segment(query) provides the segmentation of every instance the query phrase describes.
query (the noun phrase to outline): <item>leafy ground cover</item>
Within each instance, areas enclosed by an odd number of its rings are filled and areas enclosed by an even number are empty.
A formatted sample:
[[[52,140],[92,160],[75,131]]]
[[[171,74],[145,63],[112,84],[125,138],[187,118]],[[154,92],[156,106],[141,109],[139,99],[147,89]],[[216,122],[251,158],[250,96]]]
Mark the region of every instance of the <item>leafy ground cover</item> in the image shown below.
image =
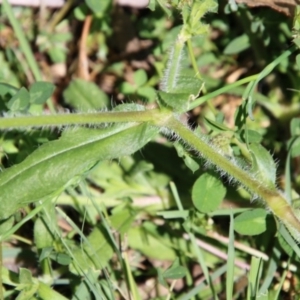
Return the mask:
[[[68,0],[61,8],[13,7],[5,0],[1,5],[0,50],[0,137],[1,172],[0,177],[0,235],[2,247],[0,299],[275,299],[299,299],[299,216],[300,91],[299,20],[297,6],[284,13],[266,7],[251,8],[231,1],[189,0],[151,1],[148,8],[123,7],[109,0],[96,1],[88,0],[78,4]]]

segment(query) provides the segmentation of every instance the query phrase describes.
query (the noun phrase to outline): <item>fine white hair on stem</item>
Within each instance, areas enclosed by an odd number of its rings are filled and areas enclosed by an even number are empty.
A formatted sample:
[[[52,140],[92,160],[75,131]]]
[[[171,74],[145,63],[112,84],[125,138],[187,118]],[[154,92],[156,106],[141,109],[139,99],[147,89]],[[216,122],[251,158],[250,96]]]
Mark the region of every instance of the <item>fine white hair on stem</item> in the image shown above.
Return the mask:
[[[56,124],[51,124],[31,125],[25,127],[21,125],[19,126],[14,126],[7,128],[0,129],[6,131],[17,130],[29,130],[34,129],[49,130],[53,130],[57,129],[61,131],[65,129],[77,127],[84,127],[84,126],[92,128],[103,128],[111,125],[112,123],[105,122],[100,124],[86,122],[86,124],[73,124],[63,125],[59,124],[55,125]],[[42,113],[35,115],[30,114],[25,112],[2,112],[3,118],[1,119],[11,119],[20,117],[49,116],[52,114],[48,111],[43,111]],[[80,109],[76,109],[73,114],[91,114],[105,112],[109,111],[107,107],[103,107],[102,109],[97,110],[93,109],[85,110],[81,111]],[[72,114],[69,109],[62,109],[60,108],[57,113],[57,115],[68,115]]]
[[[259,177],[259,171],[252,170],[251,166],[242,159],[237,159],[233,154],[229,154],[225,152],[222,148],[218,147],[218,144],[212,142],[211,138],[207,135],[202,134],[198,130],[193,130],[194,134],[203,142],[213,149],[217,153],[229,161],[233,165],[237,168],[246,172],[251,178],[257,182],[258,187],[262,187],[264,185],[264,181],[257,180]],[[260,200],[267,208],[267,203],[257,194],[251,190],[237,179],[213,163],[200,152],[196,149],[187,143],[179,137],[176,138],[179,140],[187,151],[193,151],[195,154],[204,159],[204,168],[209,169],[213,168],[220,176],[220,177],[225,179],[231,185],[236,185],[243,188],[251,194],[251,201]],[[168,137],[175,137],[173,132],[164,128],[160,131]],[[190,126],[187,124],[183,124],[188,128],[190,129]]]

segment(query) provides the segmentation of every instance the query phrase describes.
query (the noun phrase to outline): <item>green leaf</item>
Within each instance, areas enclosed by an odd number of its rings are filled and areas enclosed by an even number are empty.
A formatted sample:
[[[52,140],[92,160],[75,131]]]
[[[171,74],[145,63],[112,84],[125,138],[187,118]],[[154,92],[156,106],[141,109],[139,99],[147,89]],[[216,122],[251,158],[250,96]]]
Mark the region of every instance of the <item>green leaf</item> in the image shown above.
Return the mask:
[[[203,82],[197,78],[190,75],[182,75],[184,74],[184,70],[182,70],[178,76],[176,78],[176,86],[173,88],[172,93],[186,94],[193,95],[196,97],[199,93],[201,89],[202,85]]]
[[[33,283],[32,276],[31,272],[27,269],[24,268],[20,268],[19,275],[19,279],[20,283],[25,284],[29,284]]]
[[[148,6],[148,8],[152,11],[156,10],[155,9],[156,4],[156,0],[150,0]]]
[[[23,111],[27,109],[29,107],[30,95],[26,88],[22,87],[9,101],[6,105],[11,111]]]
[[[223,184],[221,180],[215,174],[205,173],[198,178],[194,184],[192,190],[192,198],[194,206],[201,212],[205,213],[209,213],[217,209],[225,196],[226,192],[226,189]]]
[[[153,8],[154,11],[155,5],[152,3],[157,2],[157,4],[159,4],[161,8],[164,12],[165,13],[166,13],[168,17],[171,17],[172,15],[172,13],[168,4],[169,4],[168,0],[150,0],[149,7]]]
[[[180,218],[184,219],[188,218],[189,214],[189,211],[187,210],[177,210],[173,211],[167,210],[169,211],[161,211],[157,212],[157,215],[163,217],[165,219],[176,219]]]
[[[53,46],[56,46],[60,48],[61,49],[65,49],[65,47],[61,44],[70,41],[72,38],[72,34],[68,32],[59,32],[61,33],[57,33],[53,34],[53,33],[47,35],[50,40],[53,44]],[[64,21],[63,23],[60,24],[64,24]],[[58,25],[61,27],[63,26]]]
[[[234,223],[236,233],[237,232],[244,235],[257,235],[263,233],[266,229],[266,217],[267,213],[265,209],[258,208],[260,209],[256,209],[249,211],[247,211],[242,213],[236,217]]]
[[[230,7],[231,12],[236,12],[238,9],[237,2],[236,4],[235,0],[229,0],[228,3],[228,4]]]
[[[147,86],[142,86],[144,87],[139,87],[137,91],[137,94],[142,97],[147,99],[149,101],[154,102],[155,98],[156,100],[157,93],[156,95],[156,91],[153,87]]]
[[[90,9],[98,16],[100,16],[100,17],[104,15],[106,10],[107,10],[111,2],[111,0],[100,0],[102,1],[96,0],[85,0],[85,2]]]
[[[7,232],[13,225],[15,221],[15,217],[13,216],[12,216],[4,220],[1,220],[0,223],[0,233],[3,232]]]
[[[250,47],[250,43],[249,38],[247,34],[242,34],[242,35],[232,40],[226,47],[223,52],[227,55],[236,54],[241,52],[249,48]]]
[[[43,248],[39,257],[39,262],[43,261],[44,259],[49,258],[51,253],[52,253],[53,249],[53,247],[46,247],[44,248]]]
[[[280,245],[289,256],[292,256],[295,252],[296,257],[300,258],[300,251],[299,246],[295,240],[292,236],[292,235],[297,236],[299,235],[299,232],[296,233],[292,231],[295,229],[289,227],[288,225],[279,224],[278,233],[279,231],[278,240]]]
[[[297,5],[296,10],[294,16],[293,25],[293,29],[296,33],[298,38],[299,35],[300,25],[300,17],[299,8]]]
[[[62,253],[54,252],[56,253],[51,253],[49,257],[56,262],[61,265],[68,265],[72,262],[72,258],[67,254],[66,253]]]
[[[205,123],[206,124],[213,130],[219,132],[230,131],[228,132],[232,131],[231,129],[226,126],[222,123],[212,120],[208,118],[204,117]]]
[[[120,92],[126,94],[135,94],[137,89],[136,88],[136,87],[127,82],[122,82],[120,85]]]
[[[129,174],[131,175],[129,176],[134,176],[138,174],[153,170],[154,168],[153,164],[145,161],[139,161],[132,167]]]
[[[102,224],[97,227],[95,227],[85,242],[81,245],[77,247],[72,251],[73,255],[73,261],[70,267],[70,271],[76,274],[82,274],[82,272],[86,272],[91,269],[96,270],[100,270],[106,266],[108,262],[112,257],[115,251],[109,236],[107,232]],[[109,223],[114,230],[121,234],[125,233],[130,229],[135,217],[134,213],[128,210],[123,210],[116,213],[109,218]]]
[[[143,147],[158,132],[158,128],[145,124],[130,124],[121,124],[102,129],[98,129],[78,128],[66,130],[59,140],[50,142],[42,146],[25,159],[23,162],[8,169],[0,174],[0,220],[10,217],[13,213],[26,204],[35,202],[49,196],[53,197],[61,192],[65,187],[76,183],[81,180],[82,176],[100,161],[116,158],[131,154]]]
[[[179,279],[184,277],[185,275],[186,277],[187,269],[179,264],[179,260],[177,257],[176,259],[170,267],[163,273],[163,277],[167,279]]]
[[[160,101],[165,105],[169,107],[174,109],[177,112],[183,112],[188,110],[189,104],[189,94],[173,93],[169,93],[161,91],[158,91],[157,94]]]
[[[133,76],[134,80],[134,84],[135,83],[137,87],[141,87],[142,86],[146,83],[148,79],[147,74],[143,69],[139,69],[141,70],[136,71]]]
[[[106,108],[109,104],[109,99],[107,95],[102,91],[98,87],[95,83],[86,81],[81,79],[76,79],[72,81],[64,92],[63,95],[65,99],[66,103],[81,111],[98,110],[102,108]]]
[[[227,263],[226,284],[226,298],[230,300],[233,296],[234,292],[234,277],[235,271],[234,273],[235,267],[235,261],[236,253],[235,255],[234,236],[234,221],[233,212],[231,209],[230,214],[230,218],[229,235],[228,252],[227,250],[228,256]]]
[[[5,284],[15,287],[19,285],[19,278],[18,274],[10,270],[9,270],[3,266],[2,267],[1,273],[2,277],[2,282]]]
[[[122,199],[134,196],[151,195],[156,195],[158,191],[165,190],[165,188],[168,184],[170,180],[167,176],[161,173],[150,171],[153,166],[150,164],[141,164],[131,156],[126,156],[117,162],[105,161],[100,162],[89,174],[89,178],[92,182],[105,191],[100,196],[104,203],[113,206]],[[84,205],[81,209],[86,210],[88,206]],[[122,166],[125,160],[125,168]],[[129,169],[127,169],[129,165],[133,166]],[[144,155],[144,148],[143,153]]]
[[[176,251],[169,245],[166,245],[161,242],[161,240],[154,236],[145,232],[140,228],[130,228],[128,235],[128,239],[130,247],[137,250],[142,252],[145,255],[149,257],[161,260],[170,259],[175,259],[176,255]]]
[[[285,252],[288,256],[292,257],[293,253],[294,255],[294,251],[293,249],[283,236],[282,234],[278,234],[278,241],[280,245]],[[290,237],[292,241],[294,239]],[[284,226],[283,224],[282,226]],[[286,231],[287,233],[287,230]]]
[[[141,252],[148,257],[157,259],[162,260],[175,260],[178,254],[175,247],[179,245],[179,241],[178,237],[172,236],[171,237],[171,233],[159,232],[159,229],[157,225],[146,222],[142,226],[138,227],[132,227],[128,232],[128,242],[130,247],[137,250]]]
[[[183,159],[185,164],[193,173],[197,171],[199,169],[199,165],[190,155],[185,149],[182,144],[181,145],[178,141],[174,143],[174,146],[177,152],[178,156],[182,158]]]
[[[300,43],[299,32],[298,35],[293,41],[300,49]]]
[[[270,296],[269,295],[269,291],[267,290],[266,292],[262,293],[260,293],[258,294],[256,299],[259,300],[269,300],[273,298]]]
[[[163,286],[167,288],[168,286],[167,282],[166,281],[163,276],[163,270],[160,268],[157,269],[157,274],[158,282]]]
[[[48,50],[48,55],[49,55],[52,62],[55,63],[64,63],[66,61],[67,51],[67,50],[61,47],[56,46],[54,46]]]
[[[74,9],[74,16],[75,16],[77,20],[82,21],[84,21],[89,12],[89,10],[86,4],[84,3],[83,3],[79,5]]]
[[[251,154],[252,160],[252,168],[251,170],[253,175],[260,181],[270,187],[274,187],[276,179],[276,165],[272,157],[268,151],[262,146],[259,144],[253,143],[249,145],[249,150]]]
[[[259,257],[252,256],[251,259],[250,271],[248,274],[248,284],[247,295],[247,299],[259,299],[258,294],[258,290],[261,277],[262,265],[262,259],[263,258]]]
[[[40,217],[36,219],[34,225],[34,238],[35,244],[38,249],[40,249],[52,246],[54,241],[54,237],[49,228],[42,218],[40,218]]]
[[[37,293],[38,299],[49,300],[68,300],[68,298],[64,297],[64,296],[57,292],[50,286],[40,281],[38,287]],[[30,300],[33,300],[31,297]]]
[[[300,118],[294,118],[291,120],[290,127],[290,131],[292,136],[300,136]]]
[[[30,86],[29,92],[30,96],[30,103],[33,104],[43,104],[50,98],[54,91],[55,87],[54,85],[48,82],[44,82],[40,81],[41,82],[36,82]]]
[[[206,0],[208,1],[192,1],[190,5],[188,2],[183,6],[183,13],[182,11],[184,22],[184,26],[186,27],[186,31],[190,32],[193,36],[201,35],[207,32],[208,29],[206,24],[204,24],[200,21],[199,20],[208,12],[213,11],[217,8],[217,4],[216,1],[210,0]]]
[[[9,94],[13,95],[17,93],[19,89],[12,85],[6,83],[0,82],[0,95],[3,96],[7,94]]]
[[[262,140],[262,136],[257,131],[246,129],[248,130],[243,130],[240,132],[240,136],[241,140],[245,143],[260,143]]]
[[[296,57],[296,64],[299,70],[300,68],[300,55],[299,53]]]
[[[293,140],[292,146],[290,150],[291,152],[291,156],[294,158],[300,156],[300,136],[298,137],[297,138]]]
[[[23,291],[21,291],[16,299],[17,300],[29,300],[34,299],[33,297],[36,293],[38,291],[39,285],[38,283],[33,283],[31,284],[18,285],[20,286],[18,288]]]
[[[7,51],[5,54],[5,51],[1,51],[0,54],[0,66],[1,64],[0,73],[0,81],[8,83],[13,86],[18,87],[20,87],[20,77],[18,73],[16,70],[12,70],[11,65],[12,61],[8,61],[7,56]]]

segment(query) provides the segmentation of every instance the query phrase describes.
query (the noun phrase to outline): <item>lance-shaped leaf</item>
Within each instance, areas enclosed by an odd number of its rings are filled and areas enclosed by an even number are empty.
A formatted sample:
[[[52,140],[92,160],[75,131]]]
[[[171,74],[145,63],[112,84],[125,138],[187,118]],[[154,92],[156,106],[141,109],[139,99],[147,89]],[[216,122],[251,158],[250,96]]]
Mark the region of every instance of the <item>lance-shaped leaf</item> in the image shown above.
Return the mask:
[[[131,123],[113,125],[107,128],[100,129],[76,128],[65,131],[59,140],[50,142],[42,146],[26,158],[23,162],[8,169],[0,174],[0,220],[8,218],[18,209],[28,203],[35,202],[49,196],[54,196],[64,189],[67,184],[75,183],[79,181],[85,173],[93,167],[98,161],[111,159],[131,154],[143,147],[158,131],[157,128],[145,123],[141,124]]]

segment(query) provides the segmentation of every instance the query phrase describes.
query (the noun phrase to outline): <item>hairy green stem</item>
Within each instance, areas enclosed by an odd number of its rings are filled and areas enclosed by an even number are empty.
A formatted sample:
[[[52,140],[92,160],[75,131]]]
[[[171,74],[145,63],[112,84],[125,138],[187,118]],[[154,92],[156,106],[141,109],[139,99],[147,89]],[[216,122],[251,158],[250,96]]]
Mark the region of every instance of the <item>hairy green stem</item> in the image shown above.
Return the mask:
[[[76,114],[47,115],[35,116],[21,116],[5,118],[0,118],[0,129],[7,129],[25,127],[42,127],[53,126],[57,127],[61,126],[80,125],[100,125],[104,123],[137,122],[155,122],[163,121],[167,117],[171,115],[171,111],[165,111],[157,109],[150,110],[143,111],[109,112],[88,113]]]
[[[92,125],[107,123],[134,122],[149,122],[157,126],[167,128],[175,133],[184,141],[200,153],[205,158],[221,170],[225,171],[228,175],[240,183],[252,193],[264,201],[266,205],[287,227],[296,239],[300,241],[300,222],[294,213],[292,208],[281,193],[277,190],[275,186],[268,186],[259,181],[250,173],[236,165],[222,154],[216,149],[200,138],[196,134],[175,118],[170,110],[156,109],[142,111],[127,111],[119,112],[115,111],[109,112],[60,115],[32,116],[27,116],[11,118],[0,118],[0,129],[4,129],[20,127],[66,126],[71,125],[81,125],[85,124]]]
[[[296,236],[297,232],[300,232],[300,222],[294,213],[291,207],[281,193],[274,187],[269,187],[260,182],[252,175],[248,172],[235,165],[215,149],[196,135],[188,128],[174,117],[170,117],[164,125],[178,135],[181,139],[196,150],[209,161],[239,182],[253,194],[256,195],[265,202],[266,206],[286,225],[296,239],[299,240],[299,237]]]

